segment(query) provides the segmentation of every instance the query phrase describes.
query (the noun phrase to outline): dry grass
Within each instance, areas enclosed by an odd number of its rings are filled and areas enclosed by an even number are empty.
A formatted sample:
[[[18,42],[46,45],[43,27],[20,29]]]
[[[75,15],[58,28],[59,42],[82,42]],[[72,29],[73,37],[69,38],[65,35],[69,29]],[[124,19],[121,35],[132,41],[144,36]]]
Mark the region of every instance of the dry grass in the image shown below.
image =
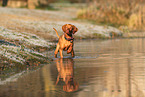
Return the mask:
[[[124,26],[128,26],[130,30],[138,30],[143,29],[141,30],[145,29],[145,27],[143,26],[145,23],[145,22],[142,21],[145,19],[145,17],[143,17],[143,13],[144,15],[145,13],[141,12],[141,8],[140,6],[142,5],[138,4],[135,4],[137,5],[133,7],[130,12],[127,11],[129,10],[125,7],[116,6],[111,4],[106,6],[102,4],[103,5],[97,4],[93,4],[91,5],[87,8],[82,9],[78,11],[78,15],[77,13],[78,18],[83,19],[81,18],[91,20],[98,24],[106,24],[111,25],[117,27]]]

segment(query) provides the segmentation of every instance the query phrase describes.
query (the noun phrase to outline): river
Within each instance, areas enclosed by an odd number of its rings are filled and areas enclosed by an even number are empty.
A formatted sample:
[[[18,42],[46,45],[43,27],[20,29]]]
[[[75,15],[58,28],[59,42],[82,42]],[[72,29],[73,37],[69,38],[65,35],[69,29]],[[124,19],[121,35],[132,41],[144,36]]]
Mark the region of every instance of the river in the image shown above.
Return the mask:
[[[74,47],[75,54],[75,58],[72,58],[64,52],[64,59],[57,58],[53,58],[53,61],[49,64],[45,65],[42,67],[36,70],[26,72],[19,77],[19,78],[12,82],[6,83],[0,86],[0,97],[145,97],[145,38],[138,38],[134,39],[127,39],[93,40],[76,40]]]

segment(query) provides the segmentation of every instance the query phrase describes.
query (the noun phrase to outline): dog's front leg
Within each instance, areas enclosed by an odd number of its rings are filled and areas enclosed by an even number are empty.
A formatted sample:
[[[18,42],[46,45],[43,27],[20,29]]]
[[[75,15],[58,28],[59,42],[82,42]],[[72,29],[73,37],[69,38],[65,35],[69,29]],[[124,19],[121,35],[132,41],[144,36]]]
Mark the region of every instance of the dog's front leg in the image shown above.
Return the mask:
[[[70,43],[70,46],[68,47],[67,54],[71,53],[73,49],[73,43]]]
[[[61,59],[62,57],[63,59],[63,54],[62,53],[63,49],[59,49]]]
[[[75,57],[74,51],[72,47],[71,56],[74,57]]]

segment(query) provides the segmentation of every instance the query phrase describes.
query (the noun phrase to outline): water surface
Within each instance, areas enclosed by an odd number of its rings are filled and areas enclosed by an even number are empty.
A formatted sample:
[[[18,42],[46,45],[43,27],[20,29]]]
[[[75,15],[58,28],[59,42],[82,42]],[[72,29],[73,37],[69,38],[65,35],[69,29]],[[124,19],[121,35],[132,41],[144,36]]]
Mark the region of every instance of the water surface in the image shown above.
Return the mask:
[[[139,38],[141,39],[127,39],[105,40],[85,40],[75,41],[75,47],[74,45],[75,53],[76,57],[74,58],[68,57],[71,56],[64,53],[65,58],[62,59],[58,58],[53,58],[54,60],[49,64],[45,65],[41,68],[30,72],[30,71],[26,72],[21,76],[17,79],[15,81],[3,84],[0,87],[0,97],[145,97],[145,47],[144,42],[145,44],[145,39]]]

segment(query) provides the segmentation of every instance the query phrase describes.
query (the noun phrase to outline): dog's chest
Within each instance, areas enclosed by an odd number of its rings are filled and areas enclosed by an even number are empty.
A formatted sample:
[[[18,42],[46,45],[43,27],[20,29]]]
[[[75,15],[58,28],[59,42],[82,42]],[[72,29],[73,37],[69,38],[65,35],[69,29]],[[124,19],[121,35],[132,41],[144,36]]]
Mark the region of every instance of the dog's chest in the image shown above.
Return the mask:
[[[70,41],[65,41],[64,46],[66,47],[70,46]]]

